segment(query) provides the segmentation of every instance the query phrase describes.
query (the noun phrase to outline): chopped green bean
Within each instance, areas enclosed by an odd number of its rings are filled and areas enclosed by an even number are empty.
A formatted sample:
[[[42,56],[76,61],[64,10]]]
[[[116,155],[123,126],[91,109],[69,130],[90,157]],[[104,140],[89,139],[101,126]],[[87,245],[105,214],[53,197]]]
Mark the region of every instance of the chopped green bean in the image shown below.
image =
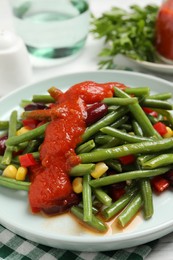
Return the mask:
[[[139,194],[137,194],[127,206],[120,214],[118,217],[118,221],[122,227],[125,227],[133,218],[140,209],[141,208],[143,204],[141,195]]]
[[[71,169],[69,173],[70,176],[82,176],[86,174],[90,174],[95,168],[95,164],[79,164],[77,165],[72,168]]]
[[[17,111],[15,110],[11,113],[9,123],[8,135],[8,138],[12,138],[16,135],[17,125]],[[8,165],[8,163],[9,165],[12,159],[12,150],[9,145],[6,144],[6,147],[4,155],[2,160],[2,164]]]
[[[46,128],[49,123],[45,123],[45,124],[38,127],[23,134],[18,136],[13,136],[7,139],[9,140],[6,141],[6,145],[12,146],[14,145],[18,145],[20,143],[27,141],[29,141],[36,138],[37,137],[38,137],[44,133]]]
[[[161,154],[155,157],[150,159],[145,162],[141,163],[142,168],[145,169],[153,169],[164,166],[170,165],[172,164],[173,166],[173,154],[171,153],[167,154]]]
[[[163,168],[159,168],[150,170],[137,170],[133,171],[125,172],[118,174],[116,174],[104,177],[97,179],[92,180],[90,181],[90,185],[94,188],[96,188],[109,185],[112,184],[117,183],[128,180],[144,178],[145,177],[151,177],[163,174],[167,172],[167,171],[171,169],[171,167],[161,167]]]
[[[118,172],[122,172],[122,167],[121,163],[117,160],[112,160],[114,159],[110,160],[105,161],[105,162],[108,167],[113,169]]]
[[[102,127],[112,124],[114,122],[119,118],[126,114],[128,110],[126,108],[122,107],[120,107],[120,108],[113,112],[109,113],[101,119],[92,125],[88,127],[82,136],[82,138],[83,142],[87,141],[90,137],[97,133]]]
[[[168,103],[170,102],[160,100],[152,99],[146,99],[148,98],[144,99],[141,103],[142,106],[151,108],[155,108],[167,110],[172,110],[173,108],[172,104]]]
[[[101,101],[104,103],[108,105],[124,106],[126,106],[130,104],[134,104],[134,103],[138,102],[138,99],[134,97],[135,98],[118,98],[114,97],[112,98],[105,98]]]
[[[130,95],[136,95],[134,96],[139,97],[143,96],[141,97],[146,96],[148,96],[150,92],[150,88],[148,87],[141,87],[139,88],[127,88],[123,91],[126,93]]]
[[[94,140],[90,140],[80,145],[76,148],[76,152],[77,154],[81,153],[90,152],[94,147],[95,149],[95,144]]]
[[[143,132],[146,136],[157,136],[155,137],[160,138],[159,134],[156,131],[153,127],[151,123],[141,107],[138,103],[136,103],[128,106],[135,119],[139,124]],[[123,91],[117,88],[113,88],[115,89],[115,94],[119,97],[125,98],[128,97],[130,98],[130,96]]]
[[[138,189],[136,188],[138,187],[134,187],[130,189],[125,193],[125,194],[116,201],[110,205],[111,206],[105,208],[102,212],[102,214],[106,219],[107,220],[108,220],[117,215],[120,211],[124,209],[130,201],[136,194]]]
[[[93,189],[93,191],[97,199],[101,202],[102,202],[102,204],[106,206],[110,206],[112,201],[112,198],[103,190],[99,188],[95,188],[97,189]]]
[[[30,182],[21,181],[17,181],[17,180],[2,176],[0,176],[0,186],[6,187],[12,189],[20,190],[24,190],[28,191],[30,186]]]
[[[83,190],[82,194],[83,200],[82,199],[83,203],[83,215],[84,213],[83,219],[85,222],[89,222],[92,221],[92,195],[91,188],[89,184],[89,182],[91,178],[92,177],[88,174],[87,174],[83,176]]]
[[[100,232],[106,232],[108,228],[106,224],[104,223],[98,218],[92,214],[92,219],[89,221],[84,223],[87,225],[91,227]],[[73,206],[71,209],[71,211],[76,217],[82,221],[84,217],[83,212],[81,208],[76,206]]]
[[[161,93],[153,95],[148,96],[147,98],[150,99],[165,100],[172,98],[172,93],[171,92],[167,92],[165,93]]]
[[[146,154],[157,153],[155,152],[171,149],[173,148],[173,138],[166,138],[161,140],[153,141],[148,141],[132,144],[126,144],[116,147],[104,149],[99,149],[89,153],[86,153],[78,155],[82,163],[86,163],[97,162],[106,160],[111,159],[115,159],[124,156],[132,154]]]
[[[49,103],[54,103],[55,101],[56,100],[49,95],[33,95],[32,100],[32,102]]]
[[[138,136],[129,134],[127,133],[125,133],[117,129],[112,128],[113,127],[108,127],[104,127],[99,130],[104,133],[112,136],[123,140],[124,141],[131,143],[136,143],[144,141],[148,141],[151,139],[147,138]],[[151,140],[152,142],[152,139]]]
[[[132,120],[133,132],[134,130],[135,135],[142,137],[143,136],[143,132],[140,126],[136,120]]]
[[[150,180],[147,178],[143,178],[145,179],[140,180],[140,188],[143,201],[144,214],[144,218],[147,219],[151,218],[153,214],[153,199],[151,186],[150,184]]]

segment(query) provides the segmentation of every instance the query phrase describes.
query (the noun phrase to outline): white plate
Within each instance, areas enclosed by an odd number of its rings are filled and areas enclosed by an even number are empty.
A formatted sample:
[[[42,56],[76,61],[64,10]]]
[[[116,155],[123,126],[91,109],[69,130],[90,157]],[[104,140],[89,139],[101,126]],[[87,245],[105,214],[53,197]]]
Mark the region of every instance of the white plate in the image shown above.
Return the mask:
[[[168,191],[159,196],[154,196],[154,215],[151,220],[144,221],[140,213],[128,228],[121,231],[114,228],[110,229],[108,233],[104,235],[93,233],[88,231],[82,227],[68,214],[54,217],[45,217],[41,215],[33,215],[29,209],[27,197],[27,193],[23,191],[15,191],[0,187],[0,223],[12,231],[26,238],[45,245],[71,250],[90,251],[102,251],[119,249],[134,246],[151,241],[167,234],[173,231],[173,195],[172,191]],[[28,99],[34,94],[46,93],[46,90],[52,86],[55,86],[64,90],[74,84],[82,81],[91,80],[98,82],[118,81],[128,85],[136,87],[143,86],[149,86],[155,92],[173,92],[172,84],[164,80],[155,77],[137,73],[121,71],[100,71],[96,72],[87,72],[64,75],[39,82],[22,88],[15,91],[0,101],[0,115],[3,115],[2,119],[9,117],[11,109],[17,109],[21,99]]]
[[[173,64],[168,64],[161,61],[160,62],[160,63],[155,62],[141,61],[130,59],[128,59],[129,61],[138,66],[142,68],[156,72],[167,74],[173,74]]]

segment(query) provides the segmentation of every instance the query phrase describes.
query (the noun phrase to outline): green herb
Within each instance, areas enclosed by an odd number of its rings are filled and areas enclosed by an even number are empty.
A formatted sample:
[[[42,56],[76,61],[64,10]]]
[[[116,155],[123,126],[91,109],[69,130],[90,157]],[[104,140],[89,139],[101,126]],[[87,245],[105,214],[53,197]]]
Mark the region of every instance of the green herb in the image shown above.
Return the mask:
[[[152,62],[156,60],[156,55],[154,46],[155,26],[156,19],[159,7],[155,5],[148,5],[144,7],[141,7],[137,5],[132,5],[128,11],[120,8],[114,7],[108,12],[103,13],[101,17],[97,18],[93,16],[92,21],[92,27],[91,31],[97,39],[104,38],[105,42],[104,48],[102,50],[98,55],[103,58],[99,63],[100,68],[111,68],[113,65],[114,57],[118,54],[122,54],[130,58],[137,60],[143,60]]]

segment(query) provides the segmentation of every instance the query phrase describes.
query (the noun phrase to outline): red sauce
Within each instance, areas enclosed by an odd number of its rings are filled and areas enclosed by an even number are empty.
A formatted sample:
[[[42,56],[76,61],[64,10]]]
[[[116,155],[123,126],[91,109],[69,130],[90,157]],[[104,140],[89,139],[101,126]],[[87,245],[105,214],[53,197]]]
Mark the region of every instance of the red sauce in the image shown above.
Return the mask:
[[[105,97],[111,97],[113,94],[113,86],[116,85],[121,88],[125,88],[123,84],[116,83],[98,84],[94,82],[88,81],[75,85],[65,92],[57,95],[57,101],[54,106],[50,110],[50,116],[52,114],[52,119],[47,127],[43,144],[41,145],[40,154],[40,164],[31,168],[31,185],[29,193],[29,199],[32,211],[34,212],[38,212],[42,210],[48,213],[52,213],[56,212],[61,213],[68,209],[73,204],[79,203],[77,195],[73,193],[70,179],[68,173],[71,167],[76,164],[80,163],[77,156],[75,154],[75,147],[81,140],[81,136],[85,130],[86,126],[85,122],[86,116],[86,105],[101,101]],[[71,155],[75,158],[71,166],[71,160],[68,160]]]
[[[159,11],[156,23],[156,49],[160,55],[161,54],[164,57],[168,59],[173,60],[173,0],[168,0],[164,2]]]

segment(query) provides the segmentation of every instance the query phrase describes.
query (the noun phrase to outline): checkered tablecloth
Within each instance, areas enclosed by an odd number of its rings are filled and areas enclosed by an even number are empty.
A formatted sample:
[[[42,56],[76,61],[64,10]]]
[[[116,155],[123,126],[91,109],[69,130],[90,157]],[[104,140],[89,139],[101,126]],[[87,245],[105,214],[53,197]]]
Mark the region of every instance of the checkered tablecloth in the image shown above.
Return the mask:
[[[128,249],[118,250],[114,251],[94,252],[83,252],[71,251],[53,248],[36,243],[25,239],[13,233],[0,225],[0,259],[13,260],[53,260],[57,259],[62,260],[117,260],[141,260],[146,259],[148,255],[152,250],[153,247],[157,244],[158,240],[140,246]]]

